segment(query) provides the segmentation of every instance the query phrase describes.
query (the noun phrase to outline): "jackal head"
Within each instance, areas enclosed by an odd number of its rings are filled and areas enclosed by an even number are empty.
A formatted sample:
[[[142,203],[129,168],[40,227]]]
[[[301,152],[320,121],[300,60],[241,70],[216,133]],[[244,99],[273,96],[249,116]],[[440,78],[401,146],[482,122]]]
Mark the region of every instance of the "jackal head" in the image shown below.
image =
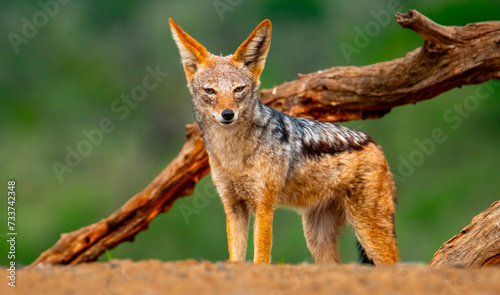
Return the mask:
[[[182,62],[198,120],[215,120],[224,125],[231,125],[260,98],[259,94],[260,76],[265,64],[265,60],[270,46],[271,30],[271,22],[267,20],[261,22],[248,38],[241,44],[234,54],[225,57],[212,55],[200,44],[180,28],[173,20],[169,19],[172,34],[180,52]]]

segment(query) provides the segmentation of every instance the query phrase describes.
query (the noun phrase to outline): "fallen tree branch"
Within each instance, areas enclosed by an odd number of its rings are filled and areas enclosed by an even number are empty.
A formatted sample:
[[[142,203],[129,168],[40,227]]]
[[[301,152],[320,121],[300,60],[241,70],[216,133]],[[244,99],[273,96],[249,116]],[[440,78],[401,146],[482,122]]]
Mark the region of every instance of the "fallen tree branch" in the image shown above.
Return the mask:
[[[442,245],[438,251],[434,255],[429,265],[434,266],[451,266],[476,267],[500,264],[500,201],[496,201],[485,211],[473,218],[472,222],[461,231],[460,234],[456,235]]]
[[[285,83],[272,89],[262,91],[262,101],[267,105],[291,115],[317,119],[331,122],[375,118],[381,118],[394,107],[427,99],[434,97],[453,88],[500,78],[500,22],[490,22],[471,24],[461,27],[444,27],[433,22],[413,9],[406,14],[397,14],[396,19],[403,27],[412,29],[424,38],[424,46],[409,53],[403,58],[362,67],[336,67],[305,75],[299,75],[297,80]],[[201,132],[196,124],[187,126],[188,139],[180,153],[152,183],[132,198],[120,209],[108,217],[94,224],[61,236],[60,240],[32,263],[73,264],[96,260],[105,250],[115,247],[122,242],[133,240],[136,234],[147,227],[150,221],[160,213],[168,211],[177,198],[191,194],[197,181],[209,172],[208,157],[203,145]]]
[[[336,67],[305,75],[299,75],[297,80],[285,83],[272,89],[262,91],[262,101],[267,105],[293,116],[312,118],[331,122],[380,118],[395,107],[428,99],[453,88],[465,85],[482,83],[486,81],[500,78],[500,22],[489,22],[469,24],[463,27],[448,27],[438,25],[416,11],[412,10],[407,14],[397,14],[396,19],[403,27],[412,29],[424,38],[424,46],[406,54],[403,58],[362,67]]]
[[[169,211],[174,201],[180,197],[192,194],[195,184],[210,171],[207,154],[203,142],[202,133],[197,124],[186,125],[187,140],[178,156],[142,191],[133,197],[117,211],[108,217],[96,223],[67,234],[62,234],[57,243],[38,257],[30,266],[40,263],[59,264],[75,264],[90,261],[95,261],[107,249],[113,248],[124,241],[132,241],[139,232],[148,228],[150,221],[160,213]]]

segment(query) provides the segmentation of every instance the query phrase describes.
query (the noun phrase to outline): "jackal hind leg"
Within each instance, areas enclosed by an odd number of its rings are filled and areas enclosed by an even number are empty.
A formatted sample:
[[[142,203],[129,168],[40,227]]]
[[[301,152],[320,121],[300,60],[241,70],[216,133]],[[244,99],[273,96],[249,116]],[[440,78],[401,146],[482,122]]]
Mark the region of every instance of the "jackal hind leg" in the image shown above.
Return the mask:
[[[368,256],[375,265],[392,264],[398,262],[398,254],[397,241],[395,233],[395,225],[394,221],[395,207],[395,201],[392,190],[387,190],[379,187],[377,190],[373,189],[368,190],[366,189],[358,193],[349,200],[349,212],[348,217],[355,230],[356,235],[360,244]]]
[[[338,263],[340,259],[337,248],[337,238],[340,232],[340,230],[345,220],[344,208],[333,200],[327,203],[323,203],[308,209],[302,216],[304,233],[308,247],[316,263],[320,263],[333,262]]]

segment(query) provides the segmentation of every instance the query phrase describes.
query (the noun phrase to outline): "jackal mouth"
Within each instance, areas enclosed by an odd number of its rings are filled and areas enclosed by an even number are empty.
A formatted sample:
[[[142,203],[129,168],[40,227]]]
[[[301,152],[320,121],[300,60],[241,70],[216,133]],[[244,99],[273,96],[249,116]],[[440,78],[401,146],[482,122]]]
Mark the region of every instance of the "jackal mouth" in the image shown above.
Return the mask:
[[[218,122],[222,125],[230,125],[234,123],[235,121],[236,120],[233,120],[229,121],[220,121]]]

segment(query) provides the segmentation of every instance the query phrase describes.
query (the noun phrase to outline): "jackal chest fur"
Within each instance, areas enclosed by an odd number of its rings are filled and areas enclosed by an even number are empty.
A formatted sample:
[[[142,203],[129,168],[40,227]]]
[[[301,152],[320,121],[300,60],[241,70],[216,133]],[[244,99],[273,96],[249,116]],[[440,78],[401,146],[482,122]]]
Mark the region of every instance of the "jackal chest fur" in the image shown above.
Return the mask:
[[[287,165],[285,156],[276,153],[277,147],[272,144],[255,141],[255,134],[243,132],[239,127],[236,123],[235,126],[224,126],[220,129],[216,125],[217,133],[210,133],[215,130],[205,130],[205,141],[209,155],[213,181],[216,185],[222,198],[237,198],[243,200],[249,201],[250,205],[255,202],[259,202],[259,197],[264,196],[268,197],[272,194],[276,195],[285,185],[284,180]],[[248,137],[242,137],[242,133],[246,135]]]

